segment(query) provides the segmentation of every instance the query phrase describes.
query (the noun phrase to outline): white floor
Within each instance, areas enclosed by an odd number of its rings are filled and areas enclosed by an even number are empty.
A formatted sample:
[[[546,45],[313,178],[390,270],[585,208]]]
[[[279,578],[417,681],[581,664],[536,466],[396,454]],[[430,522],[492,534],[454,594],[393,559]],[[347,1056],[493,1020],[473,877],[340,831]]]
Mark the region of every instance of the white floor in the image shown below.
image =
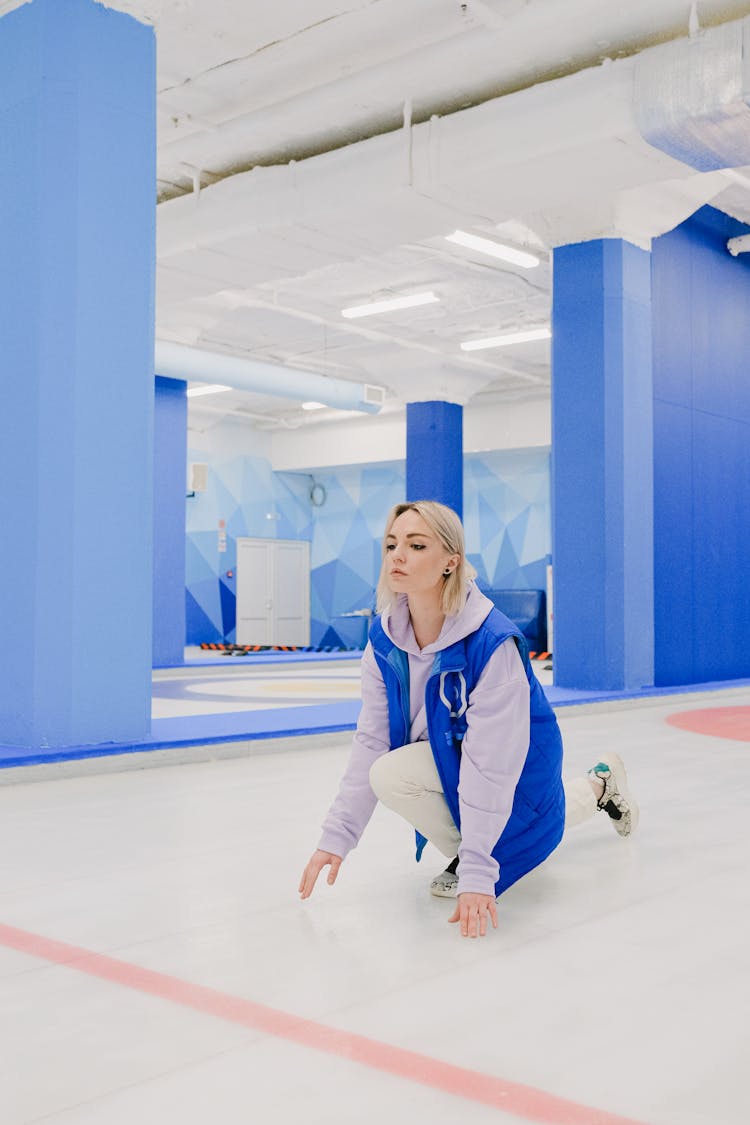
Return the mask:
[[[605,746],[622,752],[642,805],[641,829],[634,840],[622,842],[602,815],[575,831],[546,864],[500,899],[500,929],[482,940],[465,940],[447,922],[452,904],[429,897],[425,884],[442,863],[433,851],[416,867],[409,828],[379,808],[358,850],[346,861],[336,888],[322,887],[303,905],[295,889],[346,757],[349,736],[335,736],[247,758],[0,787],[0,1125],[157,1125],[277,1125],[417,1123],[555,1122],[559,1125],[748,1125],[750,1094],[744,1068],[750,1059],[750,848],[745,818],[750,784],[750,744],[682,732],[664,721],[673,711],[750,702],[748,693],[723,693],[711,701],[673,700],[560,711],[570,774],[586,769]],[[483,1105],[481,1075],[507,1083],[507,1100]],[[440,1088],[441,1062],[457,1068],[452,1094]],[[176,981],[206,986],[194,1001]],[[293,1025],[288,1014],[313,1023]]]

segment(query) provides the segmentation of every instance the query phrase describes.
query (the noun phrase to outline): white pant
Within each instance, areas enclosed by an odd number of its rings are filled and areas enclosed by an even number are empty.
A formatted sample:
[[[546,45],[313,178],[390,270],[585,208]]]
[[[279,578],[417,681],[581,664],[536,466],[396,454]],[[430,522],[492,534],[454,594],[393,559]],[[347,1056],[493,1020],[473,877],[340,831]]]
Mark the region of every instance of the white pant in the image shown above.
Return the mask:
[[[372,766],[369,777],[372,789],[381,802],[404,818],[447,857],[456,857],[461,838],[444,797],[441,783],[429,742],[422,741],[400,747],[381,756]],[[597,811],[597,801],[587,777],[583,777],[564,783],[566,803],[565,830],[591,817]]]

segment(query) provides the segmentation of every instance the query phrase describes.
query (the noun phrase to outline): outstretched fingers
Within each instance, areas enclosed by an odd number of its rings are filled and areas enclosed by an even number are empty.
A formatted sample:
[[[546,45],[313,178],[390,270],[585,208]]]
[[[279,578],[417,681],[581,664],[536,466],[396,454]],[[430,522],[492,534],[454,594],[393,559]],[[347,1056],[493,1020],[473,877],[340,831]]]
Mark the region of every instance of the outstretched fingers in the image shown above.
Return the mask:
[[[342,861],[340,857],[332,855],[330,861],[330,870],[327,879],[327,884],[332,885],[335,883]]]
[[[473,938],[487,935],[488,916],[491,921],[493,928],[497,929],[498,925],[496,901],[494,896],[474,893],[463,893],[458,896],[455,911],[448,921],[452,923],[459,922],[461,936]]]
[[[322,869],[326,866],[330,867],[327,879],[327,883],[332,886],[336,879],[343,859],[336,855],[319,850],[317,850],[310,859],[303,872],[298,889],[302,899],[306,899],[311,895]]]

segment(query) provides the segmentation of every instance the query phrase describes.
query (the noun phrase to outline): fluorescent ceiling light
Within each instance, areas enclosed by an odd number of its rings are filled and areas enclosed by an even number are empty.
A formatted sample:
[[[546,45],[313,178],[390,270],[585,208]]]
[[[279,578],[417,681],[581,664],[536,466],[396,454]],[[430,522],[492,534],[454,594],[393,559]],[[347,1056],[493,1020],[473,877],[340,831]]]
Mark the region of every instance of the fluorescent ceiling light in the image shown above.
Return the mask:
[[[187,391],[187,397],[195,397],[223,392],[233,389],[223,385],[201,384],[189,388]]]
[[[302,409],[308,411],[312,411],[321,409],[325,408],[325,404],[318,402],[312,401],[302,402],[301,407]]]
[[[459,345],[463,351],[471,351],[511,345],[551,338],[551,331],[547,326],[534,329],[506,334],[494,337],[463,342]]]
[[[446,236],[446,240],[476,251],[495,257],[524,268],[532,268],[540,264],[540,258],[527,252],[520,251],[490,239],[474,235],[457,229],[453,234]]]
[[[439,298],[432,292],[425,292],[376,302],[359,306],[351,307],[341,310],[341,316],[350,319],[371,315],[438,302]]]

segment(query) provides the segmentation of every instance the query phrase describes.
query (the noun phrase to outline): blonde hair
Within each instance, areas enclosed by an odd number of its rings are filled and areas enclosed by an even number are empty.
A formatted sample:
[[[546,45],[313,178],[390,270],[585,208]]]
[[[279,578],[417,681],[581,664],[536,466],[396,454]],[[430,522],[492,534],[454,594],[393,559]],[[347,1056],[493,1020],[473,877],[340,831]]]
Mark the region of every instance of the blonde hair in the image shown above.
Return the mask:
[[[387,583],[386,552],[386,540],[396,519],[406,511],[414,511],[423,519],[448,553],[459,557],[458,564],[445,579],[441,597],[441,610],[447,615],[457,614],[465,603],[467,583],[476,577],[476,571],[466,558],[463,526],[458,516],[451,508],[434,501],[401,502],[392,508],[387,519],[383,537],[381,570],[378,582],[376,607],[378,612],[383,612],[393,603],[395,595]]]

